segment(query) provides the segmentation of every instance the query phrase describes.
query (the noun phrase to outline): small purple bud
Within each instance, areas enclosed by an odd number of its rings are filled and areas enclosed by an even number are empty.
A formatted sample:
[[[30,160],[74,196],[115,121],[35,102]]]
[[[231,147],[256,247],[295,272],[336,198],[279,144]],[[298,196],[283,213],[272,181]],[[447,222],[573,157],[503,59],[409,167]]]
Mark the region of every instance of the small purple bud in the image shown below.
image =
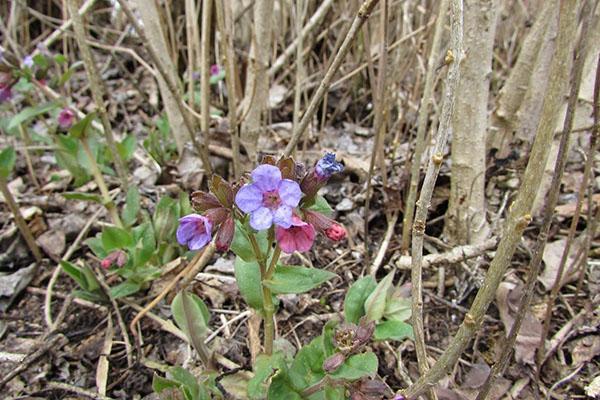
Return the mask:
[[[28,55],[24,57],[23,61],[23,65],[28,68],[32,68],[34,64],[33,57],[30,55]]]
[[[11,99],[12,97],[12,90],[10,86],[6,85],[7,86],[1,86],[0,84],[0,103],[2,103]]]
[[[366,324],[364,319],[361,319],[360,323],[356,330],[355,334],[354,339],[355,346],[361,346],[366,344],[370,341],[375,329],[375,321],[366,322]]]
[[[343,353],[336,353],[326,359],[323,364],[323,370],[327,373],[332,373],[336,371],[345,361],[346,357]]]
[[[61,129],[69,129],[72,125],[74,121],[75,117],[75,115],[73,111],[68,108],[63,108],[60,112],[57,119],[58,119],[58,123]]]
[[[210,68],[210,74],[211,76],[215,76],[219,74],[221,70],[219,65],[217,64],[212,64]]]
[[[393,400],[406,400],[406,399],[403,395],[399,394],[396,394],[393,398]]]
[[[341,163],[337,162],[334,153],[326,153],[325,156],[318,161],[315,167],[315,171],[318,177],[322,179],[327,179],[336,173],[343,172],[344,167]]]

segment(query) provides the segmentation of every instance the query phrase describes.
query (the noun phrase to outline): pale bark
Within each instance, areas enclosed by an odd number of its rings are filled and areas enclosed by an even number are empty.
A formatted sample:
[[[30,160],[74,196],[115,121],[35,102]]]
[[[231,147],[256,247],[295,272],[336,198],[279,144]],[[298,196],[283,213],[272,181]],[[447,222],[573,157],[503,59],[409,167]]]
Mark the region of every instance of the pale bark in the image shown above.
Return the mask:
[[[575,39],[577,6],[578,2],[574,0],[562,0],[560,12],[561,17],[558,40],[551,70],[551,78],[544,99],[544,106],[522,184],[515,200],[512,205],[502,233],[502,238],[482,285],[477,294],[470,309],[456,334],[442,355],[428,373],[422,376],[403,393],[406,398],[413,399],[434,385],[452,369],[476,332],[480,329],[485,314],[495,295],[496,291],[513,256],[524,230],[531,220],[531,208],[548,157],[547,149],[552,140],[560,107],[566,86],[569,61]]]
[[[267,72],[270,57],[271,41],[271,29],[272,15],[274,4],[274,0],[257,0],[254,6],[254,36],[252,41],[244,103],[248,107],[246,117],[242,124],[241,141],[247,152],[251,161],[255,161],[257,156],[257,144],[263,122],[263,118],[267,110],[270,81]]]
[[[157,7],[155,1],[139,0],[133,0],[142,20],[146,34],[149,40],[145,45],[153,47],[162,64],[165,68],[165,72],[170,75],[171,82],[179,82],[164,33],[160,24],[160,15]],[[169,88],[163,77],[159,74],[157,78],[161,95],[165,108],[173,137],[174,137],[177,148],[179,154],[182,154],[183,149],[187,139],[192,135],[185,124],[184,119],[177,104],[181,100],[176,98]]]
[[[465,0],[465,48],[466,54],[462,65],[461,78],[458,88],[455,112],[453,118],[453,132],[451,154],[452,159],[451,190],[445,228],[451,242],[459,244],[475,244],[483,242],[489,235],[489,229],[486,219],[485,194],[485,172],[486,138],[488,122],[488,103],[492,56],[498,6],[498,0]]]

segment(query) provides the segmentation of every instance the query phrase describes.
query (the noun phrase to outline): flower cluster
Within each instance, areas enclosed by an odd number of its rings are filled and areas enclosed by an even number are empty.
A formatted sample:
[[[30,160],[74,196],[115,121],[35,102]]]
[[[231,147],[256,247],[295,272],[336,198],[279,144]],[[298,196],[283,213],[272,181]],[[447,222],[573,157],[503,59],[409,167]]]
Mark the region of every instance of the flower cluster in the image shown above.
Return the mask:
[[[310,250],[319,231],[331,240],[339,241],[345,238],[347,232],[341,225],[318,210],[315,204],[318,190],[325,185],[331,176],[343,170],[343,165],[336,161],[334,153],[328,153],[314,165],[306,174],[301,174],[302,167],[298,165],[290,158],[283,158],[278,161],[269,157],[251,172],[249,182],[235,187],[216,175],[212,180],[209,193],[200,191],[192,193],[192,205],[199,213],[186,216],[180,219],[180,225],[177,232],[177,238],[180,244],[186,245],[193,250],[200,249],[210,242],[212,235],[216,232],[216,247],[223,252],[229,248],[235,233],[235,218],[256,231],[268,230],[283,252],[290,253],[297,251],[304,252]]]

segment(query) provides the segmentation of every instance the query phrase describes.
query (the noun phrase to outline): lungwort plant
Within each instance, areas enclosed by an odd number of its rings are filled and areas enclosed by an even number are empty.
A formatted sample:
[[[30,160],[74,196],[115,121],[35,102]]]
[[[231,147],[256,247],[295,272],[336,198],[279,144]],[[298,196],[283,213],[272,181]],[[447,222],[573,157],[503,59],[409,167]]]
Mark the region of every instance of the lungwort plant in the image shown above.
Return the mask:
[[[332,210],[325,198],[317,194],[332,175],[342,171],[343,167],[330,152],[307,170],[290,158],[275,159],[268,157],[239,183],[232,184],[217,176],[212,177],[208,192],[198,191],[191,194],[191,203],[196,213],[181,217],[176,239],[191,250],[200,250],[209,244],[221,251],[232,250],[235,254],[235,276],[241,293],[247,304],[263,317],[264,352],[257,357],[251,379],[241,378],[233,384],[234,376],[219,377],[221,387],[238,386],[242,380],[246,396],[251,399],[347,399],[377,399],[393,395],[387,386],[376,378],[379,361],[368,345],[374,340],[401,340],[412,336],[412,327],[405,322],[410,316],[410,302],[400,296],[392,284],[393,272],[378,283],[370,276],[355,282],[348,291],[344,304],[344,322],[335,319],[326,323],[321,334],[294,353],[283,339],[276,339],[274,316],[279,303],[277,295],[306,293],[336,276],[331,271],[281,263],[281,253],[308,252],[319,232],[334,242],[346,238],[344,226],[332,219]],[[187,400],[208,399],[209,393],[215,396],[215,380],[211,370],[210,353],[204,343],[208,318],[208,310],[199,298],[186,292],[181,292],[173,303],[172,309],[175,320],[198,352],[207,368],[202,379],[190,380],[181,377],[190,377],[177,366],[167,374],[167,378],[155,377],[154,387],[157,392],[180,390]]]

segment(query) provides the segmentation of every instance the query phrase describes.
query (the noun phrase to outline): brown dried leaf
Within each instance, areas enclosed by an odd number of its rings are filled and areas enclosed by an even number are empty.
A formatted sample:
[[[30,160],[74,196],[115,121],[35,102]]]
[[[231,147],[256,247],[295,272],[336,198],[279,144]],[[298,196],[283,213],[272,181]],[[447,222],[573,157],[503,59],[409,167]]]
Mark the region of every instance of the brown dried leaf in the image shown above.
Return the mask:
[[[515,358],[517,362],[529,364],[534,364],[535,352],[542,333],[542,325],[529,310],[527,310],[515,343]],[[514,277],[512,280],[503,282],[500,284],[496,293],[496,299],[501,318],[507,335],[513,324],[523,290],[523,284]]]
[[[545,267],[539,278],[545,289],[547,291],[552,288],[556,281],[561,259],[566,243],[566,239],[562,239],[547,244],[544,249],[543,259]],[[567,283],[577,279],[576,266],[574,262],[585,239],[585,235],[580,235],[571,244],[563,273],[562,280],[560,284],[561,287]]]
[[[580,338],[574,341],[574,346],[572,352],[572,365],[577,366],[590,361],[595,357],[600,354],[600,335],[589,335]]]

